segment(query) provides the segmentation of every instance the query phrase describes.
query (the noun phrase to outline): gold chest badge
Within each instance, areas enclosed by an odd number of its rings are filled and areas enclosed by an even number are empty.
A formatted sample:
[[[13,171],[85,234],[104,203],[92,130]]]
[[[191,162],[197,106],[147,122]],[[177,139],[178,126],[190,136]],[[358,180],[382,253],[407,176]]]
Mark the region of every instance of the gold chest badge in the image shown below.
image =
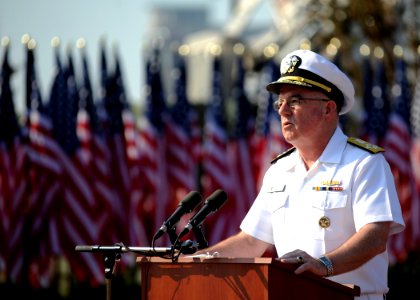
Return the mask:
[[[319,221],[319,225],[323,228],[327,228],[329,227],[331,223],[329,218],[325,216],[324,216],[320,218]]]

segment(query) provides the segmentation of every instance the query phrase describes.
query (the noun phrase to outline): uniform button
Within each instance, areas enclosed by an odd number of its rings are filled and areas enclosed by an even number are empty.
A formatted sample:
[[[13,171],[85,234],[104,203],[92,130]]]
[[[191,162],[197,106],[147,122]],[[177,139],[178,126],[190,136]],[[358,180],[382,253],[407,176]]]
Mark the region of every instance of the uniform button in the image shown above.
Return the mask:
[[[330,225],[330,219],[328,217],[324,216],[320,218],[319,221],[319,225],[323,228],[328,228]]]

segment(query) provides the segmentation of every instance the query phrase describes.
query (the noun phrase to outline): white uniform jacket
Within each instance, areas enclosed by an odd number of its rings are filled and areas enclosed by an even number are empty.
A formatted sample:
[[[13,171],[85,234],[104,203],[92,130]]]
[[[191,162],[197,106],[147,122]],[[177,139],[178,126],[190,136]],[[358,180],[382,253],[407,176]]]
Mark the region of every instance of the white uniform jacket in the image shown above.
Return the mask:
[[[391,235],[404,230],[404,222],[390,167],[381,153],[372,153],[348,142],[348,138],[338,127],[319,159],[310,170],[306,170],[297,150],[275,161],[266,172],[260,192],[241,224],[241,230],[261,240],[275,245],[278,256],[296,249],[304,250],[314,257],[318,257],[340,246],[367,223],[392,220]],[[385,294],[388,290],[387,280],[388,256],[386,250],[354,271],[328,278],[341,283],[358,285],[363,293]]]

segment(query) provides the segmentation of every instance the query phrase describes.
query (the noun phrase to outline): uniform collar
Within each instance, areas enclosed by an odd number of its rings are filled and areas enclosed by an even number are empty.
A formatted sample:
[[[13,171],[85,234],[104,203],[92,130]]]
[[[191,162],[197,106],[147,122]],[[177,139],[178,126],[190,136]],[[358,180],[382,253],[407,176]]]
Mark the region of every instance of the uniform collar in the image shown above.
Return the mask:
[[[318,160],[322,163],[339,163],[341,159],[342,155],[342,154],[347,143],[347,137],[343,132],[340,127],[337,127],[334,133],[323,152]]]
[[[337,127],[334,133],[323,152],[317,161],[320,163],[339,163],[341,159],[344,149],[347,143],[347,137],[339,127]],[[298,151],[293,151],[289,156],[289,158],[284,160],[280,160],[285,171],[290,171],[295,168],[298,164],[302,163],[300,156]]]

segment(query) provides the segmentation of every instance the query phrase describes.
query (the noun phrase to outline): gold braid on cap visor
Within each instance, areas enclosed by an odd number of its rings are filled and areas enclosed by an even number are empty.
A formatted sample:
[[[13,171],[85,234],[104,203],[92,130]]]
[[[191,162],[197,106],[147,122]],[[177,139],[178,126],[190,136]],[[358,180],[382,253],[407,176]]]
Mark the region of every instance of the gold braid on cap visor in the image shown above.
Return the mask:
[[[332,88],[320,83],[303,77],[297,76],[284,76],[286,77],[282,77],[277,81],[280,83],[286,83],[291,82],[289,83],[296,82],[301,82],[316,86],[328,92],[329,94],[332,90]]]

